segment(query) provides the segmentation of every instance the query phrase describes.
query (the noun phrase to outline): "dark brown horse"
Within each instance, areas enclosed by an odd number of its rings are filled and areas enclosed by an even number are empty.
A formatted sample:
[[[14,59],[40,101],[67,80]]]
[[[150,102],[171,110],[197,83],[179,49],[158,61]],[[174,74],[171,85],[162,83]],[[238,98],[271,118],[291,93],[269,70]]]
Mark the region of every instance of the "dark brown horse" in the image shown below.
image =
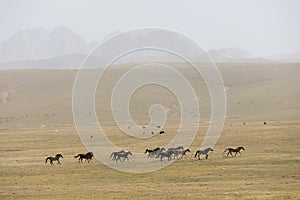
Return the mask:
[[[240,151],[243,150],[245,150],[245,148],[241,146],[238,147],[230,147],[226,148],[224,152],[223,151],[223,155],[226,151],[228,151],[227,156],[228,158],[229,154],[232,156],[236,156],[238,152],[241,156],[242,155]],[[232,154],[235,153],[234,155]]]
[[[54,157],[50,157],[52,156],[47,157],[45,162],[46,164],[49,159],[50,162],[51,167],[53,165],[53,161],[57,161],[57,164],[61,164],[59,160],[61,158],[63,158],[62,154],[56,154],[56,156]]]
[[[88,161],[88,164],[92,159],[94,157],[93,152],[89,152],[85,154],[79,154],[76,156],[74,156],[74,158],[78,158],[79,156],[79,164],[81,162],[82,164],[82,160],[85,159],[85,162]]]

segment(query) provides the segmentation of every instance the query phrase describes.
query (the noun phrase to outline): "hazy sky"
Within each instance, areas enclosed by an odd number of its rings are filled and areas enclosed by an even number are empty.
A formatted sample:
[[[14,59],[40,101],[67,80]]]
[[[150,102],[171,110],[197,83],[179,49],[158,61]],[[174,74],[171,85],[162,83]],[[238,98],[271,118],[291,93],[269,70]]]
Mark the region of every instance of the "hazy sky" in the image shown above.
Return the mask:
[[[213,49],[227,47],[239,47],[244,49],[257,56],[262,56],[280,53],[289,53],[295,51],[300,51],[300,1],[294,0],[284,0],[280,1],[272,0],[252,0],[246,1],[238,0],[234,1],[228,0],[213,1],[215,0],[203,1],[151,0],[109,0],[105,1],[83,0],[0,0],[0,41],[3,41],[20,29],[26,29],[39,26],[44,28],[49,31],[57,26],[64,25],[85,38],[87,41],[100,40],[105,36],[113,32],[127,30],[140,27],[163,27],[179,31],[191,37],[208,49]]]

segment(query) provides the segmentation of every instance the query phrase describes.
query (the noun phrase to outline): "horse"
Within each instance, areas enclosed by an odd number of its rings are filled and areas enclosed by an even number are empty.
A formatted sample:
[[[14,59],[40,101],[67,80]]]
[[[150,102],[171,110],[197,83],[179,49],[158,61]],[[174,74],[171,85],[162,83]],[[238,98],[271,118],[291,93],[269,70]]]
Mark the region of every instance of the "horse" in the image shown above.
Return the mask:
[[[185,148],[183,146],[179,146],[174,148],[169,148],[168,151],[170,150],[171,151],[176,151],[183,150]]]
[[[161,150],[161,148],[159,147],[156,148],[152,150],[150,149],[146,149],[144,153],[144,154],[148,153],[148,158],[152,158],[159,153],[159,150]],[[163,147],[162,150],[163,149],[164,149]]]
[[[56,156],[54,157],[50,157],[52,156],[47,157],[45,162],[46,164],[49,159],[51,166],[53,165],[53,161],[58,161],[57,164],[61,164],[59,160],[61,158],[63,158],[62,154],[56,154]]]
[[[174,154],[174,151],[170,150],[166,151],[164,151],[159,153],[157,157],[158,159],[160,157],[161,162],[165,156],[166,157],[167,157],[169,161],[172,159],[172,155]]]
[[[128,152],[120,153],[117,154],[117,156],[115,160],[116,160],[116,164],[119,159],[122,163],[123,162],[126,160],[129,161],[129,160],[128,156],[133,154],[129,151]]]
[[[206,159],[208,159],[208,153],[211,151],[213,151],[213,149],[209,147],[210,148],[203,149],[205,150],[200,150],[196,151],[194,158],[195,157],[196,158],[198,154],[198,158],[200,161],[200,156],[203,155],[205,155]]]
[[[181,155],[180,159],[184,158],[183,157],[184,155],[186,159],[186,153],[188,152],[192,152],[188,149],[184,149],[186,150],[175,151],[174,154],[174,158],[176,156],[178,160],[178,155]]]
[[[118,155],[118,154],[122,153],[126,153],[124,152],[126,151],[122,150],[117,152],[112,152],[110,156],[110,157],[113,161],[116,160],[116,159]]]
[[[93,156],[94,158],[93,152],[89,152],[85,154],[79,154],[76,156],[74,156],[74,158],[78,158],[79,156],[79,164],[81,162],[82,164],[82,160],[85,159],[85,163],[87,160],[89,164],[90,160],[92,160]]]
[[[223,155],[226,151],[228,151],[227,156],[228,157],[229,153],[233,158],[233,153],[232,155],[233,151],[235,154],[234,156],[236,156],[238,152],[241,156],[242,155],[240,151],[243,150],[245,150],[245,148],[241,146],[238,147],[230,147],[226,148],[224,152],[223,151]]]

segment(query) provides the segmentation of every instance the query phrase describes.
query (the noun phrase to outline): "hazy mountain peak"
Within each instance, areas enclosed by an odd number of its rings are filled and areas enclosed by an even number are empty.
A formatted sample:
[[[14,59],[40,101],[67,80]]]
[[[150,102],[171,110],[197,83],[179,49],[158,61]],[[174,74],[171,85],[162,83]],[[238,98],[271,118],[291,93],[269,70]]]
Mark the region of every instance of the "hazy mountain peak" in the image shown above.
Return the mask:
[[[232,47],[230,48],[225,48],[214,50],[210,50],[208,53],[211,57],[214,60],[218,62],[238,61],[244,59],[252,59],[256,57],[254,56],[248,52],[240,48]]]
[[[41,27],[36,27],[25,30],[21,30],[16,33],[11,37],[1,43],[0,44],[0,62],[5,62],[25,60],[42,59],[56,56],[76,53],[81,54],[85,54],[91,49],[91,45],[86,43],[86,41],[81,37],[65,26],[60,26],[55,28],[49,33]]]

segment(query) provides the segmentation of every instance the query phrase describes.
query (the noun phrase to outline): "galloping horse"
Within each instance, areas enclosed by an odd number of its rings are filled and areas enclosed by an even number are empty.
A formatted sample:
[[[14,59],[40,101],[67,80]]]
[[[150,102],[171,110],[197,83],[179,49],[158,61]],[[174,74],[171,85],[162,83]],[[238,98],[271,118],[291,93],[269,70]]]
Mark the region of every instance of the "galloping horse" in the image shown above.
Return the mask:
[[[178,155],[181,155],[180,159],[182,159],[184,155],[185,159],[186,157],[186,153],[188,152],[192,152],[188,149],[184,149],[186,150],[175,151],[174,153],[174,157],[177,157],[178,159]]]
[[[74,156],[74,158],[78,158],[79,156],[79,164],[81,162],[82,164],[82,160],[85,159],[87,159],[84,161],[88,161],[88,163],[91,161],[94,156],[93,152],[89,152],[85,154],[79,154],[76,156]]]
[[[122,162],[126,161],[125,160],[129,161],[128,155],[132,155],[132,154],[129,150],[128,152],[120,153],[118,153],[116,159],[115,158],[116,162],[119,160]]]
[[[223,155],[226,151],[228,151],[227,156],[227,158],[229,154],[233,157],[232,151],[233,152],[236,154],[233,156],[236,156],[238,152],[241,156],[242,155],[240,151],[243,150],[245,150],[245,148],[241,146],[238,147],[230,147],[226,148],[224,152],[223,151]]]
[[[162,148],[158,147],[152,150],[150,149],[146,149],[144,153],[146,153],[144,154],[148,153],[148,158],[153,158],[154,156],[159,154],[160,152],[165,150],[165,148]]]
[[[61,156],[62,159],[64,157],[60,154],[56,154],[56,156],[54,157],[50,157],[52,156],[47,157],[45,162],[46,164],[49,159],[51,166],[53,165],[53,161],[58,161],[57,165],[58,164],[61,164],[59,160]]]
[[[110,158],[114,161],[115,161],[118,155],[118,154],[122,153],[126,153],[124,152],[126,151],[122,150],[117,152],[112,152],[110,156]]]
[[[196,151],[194,158],[195,157],[196,158],[198,154],[198,158],[200,161],[200,156],[203,155],[205,155],[205,158],[208,159],[208,153],[211,151],[213,151],[213,149],[209,147],[210,148],[203,149],[205,150],[200,150]]]
[[[183,146],[179,146],[174,148],[169,148],[168,151],[176,151],[183,150],[185,148]]]
[[[167,157],[169,161],[172,159],[172,154],[173,156],[174,152],[175,151],[169,150],[168,151],[160,152],[157,157],[160,157],[161,162],[165,156],[166,157]]]

